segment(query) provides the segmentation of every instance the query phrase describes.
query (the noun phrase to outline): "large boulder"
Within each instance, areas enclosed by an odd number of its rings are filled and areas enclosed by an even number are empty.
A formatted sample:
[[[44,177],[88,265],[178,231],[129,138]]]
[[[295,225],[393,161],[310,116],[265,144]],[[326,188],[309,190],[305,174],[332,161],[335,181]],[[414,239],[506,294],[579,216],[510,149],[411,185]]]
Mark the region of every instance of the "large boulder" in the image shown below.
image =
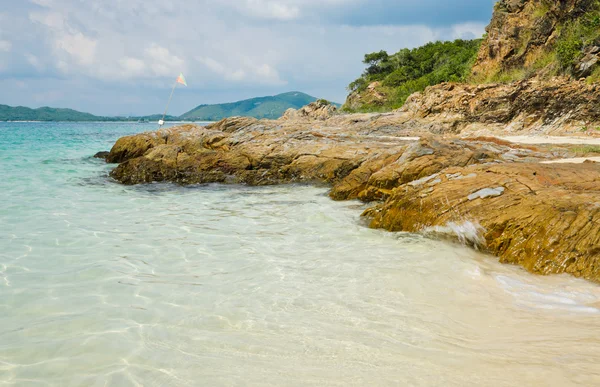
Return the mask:
[[[284,114],[282,118],[284,120],[310,119],[325,120],[331,118],[335,114],[337,110],[336,106],[335,106],[328,101],[322,99],[311,103],[297,110],[291,108],[287,110]]]
[[[462,168],[449,168],[440,173],[397,187],[385,203],[367,211],[365,215],[372,218],[371,226],[392,231],[422,232],[447,235],[455,239],[465,241],[499,257],[501,262],[519,265],[534,273],[541,274],[567,273],[600,282],[600,167],[596,164],[573,164],[551,165],[532,163],[520,164],[508,163],[497,165],[475,165]]]

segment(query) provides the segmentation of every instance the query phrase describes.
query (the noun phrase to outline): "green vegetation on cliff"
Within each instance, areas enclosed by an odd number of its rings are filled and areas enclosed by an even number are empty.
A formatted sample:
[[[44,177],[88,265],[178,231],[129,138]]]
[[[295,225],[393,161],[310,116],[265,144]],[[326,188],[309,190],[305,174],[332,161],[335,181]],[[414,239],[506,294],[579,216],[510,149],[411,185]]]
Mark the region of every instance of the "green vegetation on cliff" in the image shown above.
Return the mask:
[[[482,40],[431,43],[412,50],[403,50],[391,56],[382,51],[366,55],[364,62],[368,67],[361,77],[349,85],[350,94],[344,107],[348,111],[386,111],[402,106],[410,94],[424,90],[428,86],[446,82],[464,82],[472,84],[508,83],[533,78],[547,80],[559,76],[575,79],[586,78],[589,83],[600,82],[600,0],[500,0],[496,3],[490,23]]]
[[[224,118],[235,116],[242,116],[258,118],[276,119],[282,116],[285,111],[290,108],[298,109],[318,99],[302,92],[289,92],[273,96],[254,98],[231,103],[208,105],[201,105],[179,117],[186,120],[194,120],[217,121]]]
[[[368,66],[363,75],[348,86],[351,94],[344,108],[350,111],[388,110],[400,107],[412,93],[423,90],[428,86],[444,82],[456,82],[463,81],[469,75],[481,43],[479,38],[478,40],[457,40],[450,42],[433,42],[414,49],[404,49],[392,55],[384,51],[377,52],[365,55],[364,63]]]
[[[488,33],[484,41],[470,79],[474,83],[506,83],[534,77],[545,79],[555,76],[566,76],[576,78],[586,78],[590,81],[600,80],[599,60],[600,48],[600,0],[565,0],[560,2],[548,0],[501,0],[495,5],[493,17],[487,29]]]
[[[581,67],[582,61],[586,55],[590,53],[594,54],[598,53],[592,49],[600,45],[600,1],[596,0],[587,2],[583,5],[580,16],[565,23],[560,30],[560,34],[555,47],[557,61],[561,69],[572,75],[587,75],[581,72],[585,66]],[[590,59],[596,56],[591,54]]]

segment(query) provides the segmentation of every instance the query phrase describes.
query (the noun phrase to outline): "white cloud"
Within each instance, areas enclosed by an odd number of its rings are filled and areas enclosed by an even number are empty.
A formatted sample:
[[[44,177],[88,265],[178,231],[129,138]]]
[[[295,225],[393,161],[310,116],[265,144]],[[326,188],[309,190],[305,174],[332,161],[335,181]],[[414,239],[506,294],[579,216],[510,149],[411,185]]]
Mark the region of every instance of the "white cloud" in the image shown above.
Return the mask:
[[[98,85],[109,95],[138,92],[131,100],[152,112],[155,108],[142,105],[155,93],[159,106],[164,102],[161,92],[171,84],[179,72],[185,72],[190,87],[177,94],[196,93],[189,101],[190,105],[281,92],[292,88],[342,102],[346,94],[345,87],[364,70],[362,59],[365,53],[382,49],[393,52],[405,47],[413,47],[432,40],[482,35],[484,23],[468,22],[468,14],[464,21],[443,28],[420,24],[352,26],[344,24],[341,14],[350,9],[375,9],[382,0],[114,0],[35,0],[10,2],[5,0],[9,4],[0,11],[1,32],[0,41],[10,42],[10,53],[0,44],[0,61],[3,67],[3,78],[31,76],[27,81],[31,88],[44,82],[45,89],[61,88],[67,78],[80,82],[69,87],[95,91],[89,95],[90,101],[100,97]],[[13,98],[11,94],[0,89],[0,97]],[[76,98],[67,92],[64,96],[80,102],[83,98]],[[103,101],[107,108],[117,100]],[[399,12],[400,6],[389,8],[390,12]],[[406,0],[403,4],[416,4],[417,0]],[[434,0],[420,0],[429,4]]]
[[[462,23],[451,26],[451,35],[457,38],[470,39],[476,38],[482,36],[485,30],[486,24],[482,23],[469,22],[465,23]]]
[[[39,23],[48,27],[54,30],[62,31],[64,28],[64,19],[61,13],[57,12],[32,12],[28,15],[30,20],[35,23]]]
[[[63,50],[71,56],[79,65],[88,66],[95,64],[95,60],[97,44],[97,41],[89,38],[79,32],[72,35],[70,34],[64,34],[59,38],[55,42],[57,49]]]
[[[146,66],[143,60],[129,57],[125,57],[118,61],[120,65],[126,75],[133,76],[140,76],[144,74],[146,69]]]
[[[223,0],[226,5],[232,9],[236,10],[241,13],[258,18],[285,21],[295,20],[310,14],[326,12],[328,11],[327,7],[332,7],[360,2],[365,0]]]
[[[284,83],[282,84],[288,83],[281,80],[278,73],[276,69],[271,66],[267,64],[264,64],[254,67],[255,73],[260,76],[264,79],[269,81],[274,84],[279,84]]]
[[[269,19],[286,20],[292,20],[298,18],[300,15],[300,8],[296,5],[286,4],[279,1],[265,0],[246,0],[246,8],[253,15]]]
[[[173,76],[185,70],[185,61],[172,53],[166,48],[154,43],[149,47],[145,49],[145,55],[148,59],[150,63],[149,66],[156,76]]]
[[[48,28],[47,32],[53,39],[52,44],[56,58],[56,67],[63,72],[68,72],[74,65],[89,66],[94,64],[96,55],[97,41],[85,35],[81,32],[69,25],[62,14],[58,12],[31,12],[28,17],[32,22],[40,24]],[[70,61],[63,57],[65,52],[70,57]]]
[[[116,0],[110,1],[90,0],[84,8],[75,0],[35,0],[52,6],[47,9],[30,11],[29,19],[45,29],[49,40],[48,45],[53,48],[53,66],[62,72],[78,73],[102,80],[146,79],[151,83],[153,78],[169,80],[182,70],[202,88],[222,82],[262,86],[281,86],[304,77],[306,82],[322,82],[328,78],[344,76],[346,84],[362,71],[361,57],[364,53],[384,48],[390,51],[423,43],[429,40],[467,34],[479,26],[467,24],[457,26],[454,31],[441,32],[425,26],[377,26],[355,27],[340,25],[316,25],[301,20],[307,15],[349,5],[363,0],[203,0],[193,3],[182,0],[163,1],[157,0]],[[265,19],[257,24],[255,18]]]
[[[31,3],[40,6],[45,7],[49,7],[53,5],[53,1],[51,0],[29,0]]]
[[[32,66],[39,71],[42,71],[45,67],[41,61],[36,55],[29,53],[25,53],[24,55],[28,63]]]
[[[228,66],[210,57],[196,57],[197,61],[213,73],[221,76],[224,80],[234,82],[250,82],[258,84],[273,85],[283,85],[287,83],[281,79],[277,70],[270,65],[265,63],[261,64],[256,64],[249,58],[244,58],[234,66]]]
[[[10,41],[4,40],[0,40],[0,52],[10,52],[12,48],[12,44]]]

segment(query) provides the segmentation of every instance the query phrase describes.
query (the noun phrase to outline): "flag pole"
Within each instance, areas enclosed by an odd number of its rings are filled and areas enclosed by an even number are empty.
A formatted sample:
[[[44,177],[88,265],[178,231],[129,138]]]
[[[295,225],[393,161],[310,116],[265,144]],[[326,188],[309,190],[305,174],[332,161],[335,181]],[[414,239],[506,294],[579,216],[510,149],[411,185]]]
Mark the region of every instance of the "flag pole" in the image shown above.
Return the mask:
[[[175,82],[167,104],[163,115],[161,120],[159,120],[159,130],[164,124],[164,120],[166,116],[172,98],[178,82],[176,80]]]

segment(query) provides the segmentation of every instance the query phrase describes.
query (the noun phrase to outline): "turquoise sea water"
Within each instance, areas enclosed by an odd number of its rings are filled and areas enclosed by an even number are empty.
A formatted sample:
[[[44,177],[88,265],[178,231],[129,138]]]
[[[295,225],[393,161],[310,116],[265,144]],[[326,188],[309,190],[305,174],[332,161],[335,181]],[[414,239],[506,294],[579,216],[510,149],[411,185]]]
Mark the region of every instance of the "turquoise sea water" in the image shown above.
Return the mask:
[[[600,286],[565,276],[539,278],[466,248],[413,235],[388,233],[367,228],[360,222],[361,204],[355,202],[337,203],[328,199],[324,188],[290,186],[258,188],[218,185],[183,187],[166,184],[124,187],[108,179],[109,166],[91,157],[97,151],[109,149],[119,136],[156,128],[152,125],[103,123],[70,124],[0,123],[0,385],[19,386],[434,386],[539,386],[600,385]]]

